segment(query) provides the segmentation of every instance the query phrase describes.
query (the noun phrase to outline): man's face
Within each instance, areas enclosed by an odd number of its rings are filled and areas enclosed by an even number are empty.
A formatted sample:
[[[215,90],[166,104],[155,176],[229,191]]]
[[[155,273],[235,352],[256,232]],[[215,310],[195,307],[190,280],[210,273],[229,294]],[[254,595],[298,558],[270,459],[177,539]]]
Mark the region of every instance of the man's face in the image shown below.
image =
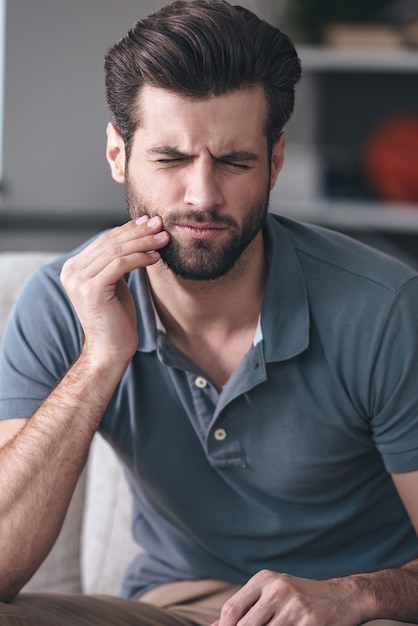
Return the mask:
[[[266,113],[265,95],[261,88],[244,89],[227,95],[199,100],[187,100],[171,92],[147,86],[142,89],[139,102],[140,112],[140,125],[134,136],[129,163],[125,165],[124,178],[129,215],[133,220],[144,214],[161,216],[164,228],[170,235],[170,243],[164,248],[159,250],[162,260],[173,273],[185,279],[200,280],[211,280],[226,274],[235,265],[254,237],[260,236],[268,206],[269,191],[281,166],[275,156],[270,165],[264,128]]]

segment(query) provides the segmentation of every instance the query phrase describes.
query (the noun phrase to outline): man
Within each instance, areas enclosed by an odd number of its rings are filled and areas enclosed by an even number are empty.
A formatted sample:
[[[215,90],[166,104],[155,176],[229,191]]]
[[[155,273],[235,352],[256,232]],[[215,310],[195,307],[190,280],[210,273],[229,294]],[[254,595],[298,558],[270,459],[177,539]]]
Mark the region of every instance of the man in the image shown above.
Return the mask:
[[[269,192],[278,177],[284,158],[283,128],[293,109],[294,87],[300,74],[298,58],[288,38],[244,9],[220,1],[175,2],[137,24],[106,56],[106,88],[114,123],[108,126],[107,155],[114,180],[125,185],[130,221],[38,272],[25,290],[8,326],[1,361],[1,448],[0,463],[1,558],[0,567],[1,624],[136,624],[244,626],[249,625],[356,626],[378,618],[380,624],[418,623],[418,446],[417,343],[418,277],[411,269],[336,233],[267,215]],[[113,445],[125,467],[134,496],[134,533],[146,551],[135,560],[124,580],[123,599],[16,595],[46,556],[58,534],[92,437],[98,429]]]

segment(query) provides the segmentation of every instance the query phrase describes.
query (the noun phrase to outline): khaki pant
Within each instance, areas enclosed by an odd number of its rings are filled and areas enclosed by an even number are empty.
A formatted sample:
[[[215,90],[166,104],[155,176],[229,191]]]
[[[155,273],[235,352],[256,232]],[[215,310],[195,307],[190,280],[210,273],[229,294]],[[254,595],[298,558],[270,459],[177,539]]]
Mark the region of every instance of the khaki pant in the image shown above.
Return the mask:
[[[175,583],[164,585],[144,594],[140,601],[125,600],[111,596],[60,594],[22,594],[11,604],[0,603],[0,626],[209,626],[218,618],[224,602],[239,589],[239,585],[213,580],[202,580]],[[375,620],[367,623],[370,626],[405,626],[401,622],[386,620]]]

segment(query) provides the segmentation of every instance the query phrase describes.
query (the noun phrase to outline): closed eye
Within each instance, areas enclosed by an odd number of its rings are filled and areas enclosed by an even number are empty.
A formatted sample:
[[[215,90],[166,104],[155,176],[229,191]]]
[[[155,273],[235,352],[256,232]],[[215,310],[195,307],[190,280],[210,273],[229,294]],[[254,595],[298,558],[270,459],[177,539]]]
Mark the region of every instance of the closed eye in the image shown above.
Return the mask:
[[[224,160],[219,161],[222,163],[244,171],[247,170],[251,169],[251,166],[250,166],[246,164]]]
[[[183,157],[177,157],[179,158],[163,159],[158,159],[158,161],[156,162],[163,163],[168,163],[182,161],[186,159]]]
[[[243,150],[238,150],[218,158],[218,162],[242,171],[246,171],[251,169],[259,162],[259,158],[257,154],[252,152],[248,152]]]
[[[179,157],[167,158],[162,158],[155,161],[160,164],[168,165],[173,164],[171,165],[181,164],[187,161],[189,157],[183,156]]]

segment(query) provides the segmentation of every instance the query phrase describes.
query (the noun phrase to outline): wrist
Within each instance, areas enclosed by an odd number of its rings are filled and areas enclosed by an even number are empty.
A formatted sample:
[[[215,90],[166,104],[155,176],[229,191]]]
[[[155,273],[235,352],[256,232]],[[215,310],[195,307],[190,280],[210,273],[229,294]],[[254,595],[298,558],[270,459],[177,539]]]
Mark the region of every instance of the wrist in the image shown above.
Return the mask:
[[[347,577],[347,581],[352,593],[352,600],[355,607],[357,607],[359,623],[362,623],[379,617],[378,612],[378,605],[373,583],[372,574],[356,574]]]
[[[86,369],[86,373],[90,376],[100,376],[104,377],[109,381],[114,380],[117,385],[130,363],[133,357],[132,351],[128,351],[121,349],[110,349],[105,346],[93,346],[89,343],[85,342],[78,359],[81,366]]]
[[[109,358],[109,355],[102,355],[97,352],[91,352],[85,348],[83,348],[78,358],[74,363],[67,374],[76,380],[78,385],[86,388],[83,394],[89,395],[88,391],[95,389],[99,392],[104,401],[109,401],[126,370],[130,362],[130,358]]]
[[[372,590],[372,586],[368,574],[356,574],[347,576],[330,579],[328,582],[335,585],[335,598],[339,599],[339,606],[341,611],[350,619],[350,623],[355,624],[361,624],[377,618],[376,600]]]

